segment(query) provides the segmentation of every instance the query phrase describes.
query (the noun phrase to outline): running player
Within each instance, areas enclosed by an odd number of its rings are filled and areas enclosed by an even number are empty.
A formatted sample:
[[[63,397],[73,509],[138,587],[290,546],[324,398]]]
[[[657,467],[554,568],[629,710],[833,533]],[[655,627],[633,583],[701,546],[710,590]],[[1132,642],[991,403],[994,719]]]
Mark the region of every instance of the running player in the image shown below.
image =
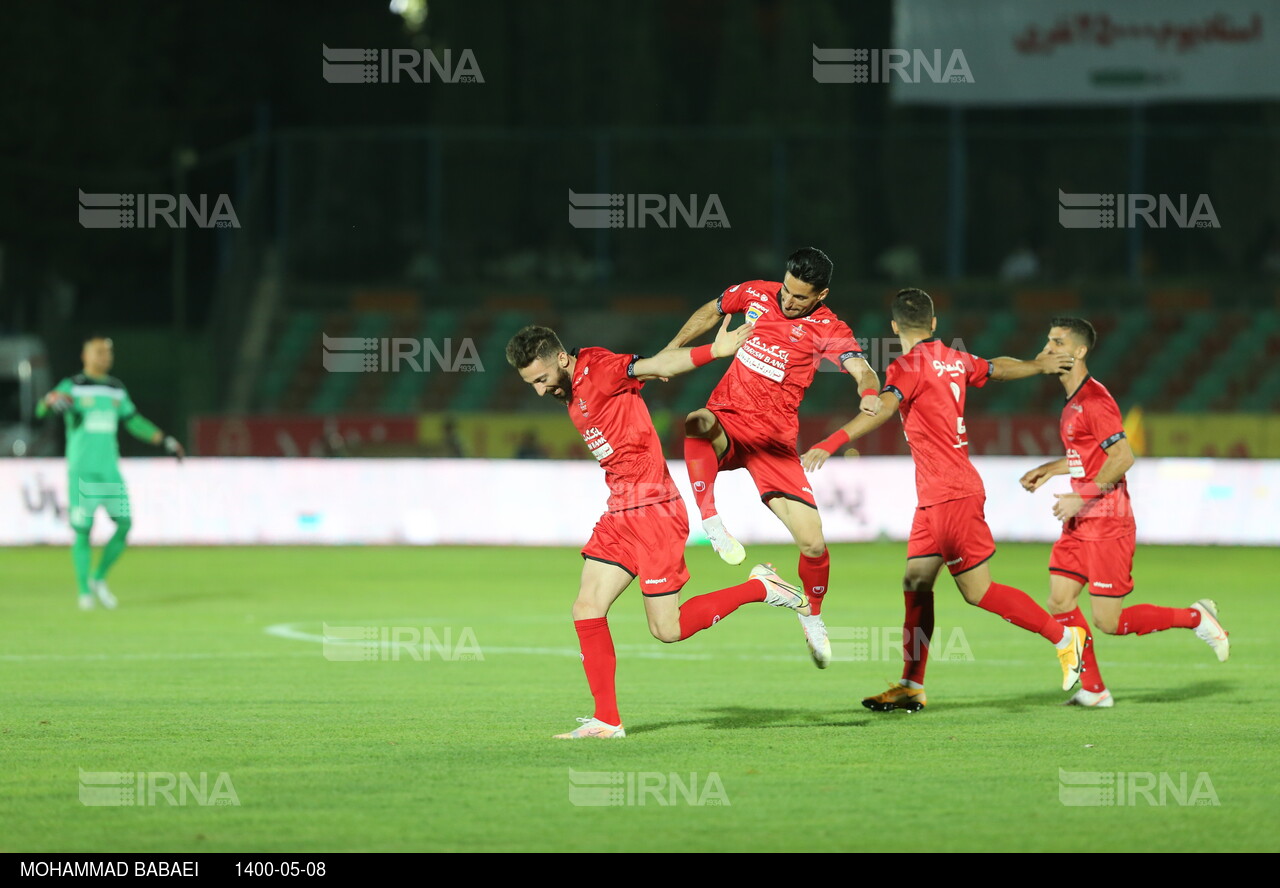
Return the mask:
[[[75,534],[72,550],[81,610],[93,609],[96,602],[111,610],[118,603],[106,584],[106,575],[125,549],[131,518],[128,495],[119,467],[117,429],[121,421],[135,438],[162,446],[180,459],[185,455],[181,444],[139,414],[122,382],[109,375],[114,360],[112,339],[95,334],[85,338],[82,351],[83,373],[64,379],[37,404],[36,418],[42,418],[52,411],[64,415],[68,472],[69,521]],[[97,567],[91,572],[90,532],[97,507],[102,506],[115,523],[115,533],[103,549]]]
[[[1072,493],[1055,495],[1054,515],[1063,522],[1062,533],[1051,552],[1049,612],[1065,625],[1081,627],[1088,634],[1088,625],[1077,603],[1084,585],[1089,584],[1094,625],[1107,635],[1145,634],[1175,628],[1191,629],[1212,648],[1220,662],[1229,659],[1229,639],[1217,617],[1217,604],[1208,597],[1184,609],[1144,604],[1125,606],[1124,599],[1133,590],[1132,569],[1136,530],[1125,474],[1135,462],[1117,403],[1106,388],[1089,374],[1086,359],[1096,343],[1096,331],[1087,320],[1065,317],[1052,319],[1045,352],[1074,357],[1074,366],[1060,377],[1067,395],[1060,421],[1060,434],[1066,455],[1029,471],[1019,480],[1024,489],[1033,492],[1055,475],[1070,474]],[[1066,705],[1111,708],[1115,700],[1103,683],[1090,637],[1085,646],[1082,685]]]
[[[812,657],[819,668],[828,667],[832,649],[820,614],[829,579],[829,557],[813,492],[800,465],[797,449],[799,405],[822,359],[827,359],[853,378],[862,394],[860,409],[871,416],[879,408],[877,376],[865,360],[852,331],[826,305],[832,271],[832,262],[822,251],[811,247],[796,250],[788,259],[782,282],[750,281],[731,287],[693,314],[667,348],[680,347],[713,329],[721,317],[743,312],[755,330],[708,399],[707,405],[686,417],[685,461],[703,526],[716,552],[730,565],[743,562],[746,550],[725,528],[714,501],[716,473],[745,467],[755,482],[761,498],[789,530],[800,551],[798,573],[813,613],[799,616]]]
[[[602,348],[581,348],[567,353],[552,329],[530,325],[517,333],[506,347],[507,360],[540,397],[549,394],[566,405],[569,417],[604,470],[610,493],[607,509],[581,552],[584,564],[573,616],[589,687],[596,703],[593,717],[578,719],[580,726],[555,739],[625,738],[615,692],[616,655],[607,621],[609,607],[638,576],[649,626],[652,635],[666,643],[682,641],[720,621],[743,604],[759,601],[807,613],[807,603],[798,590],[782,581],[769,565],[756,565],[746,583],[691,598],[678,605],[677,596],[690,577],[683,558],[689,528],[686,507],[669,473],[656,430],[640,393],[640,377],[669,377],[689,371],[716,358],[732,356],[751,333],[750,323],[729,332],[726,317],[713,344],[691,349],[666,350],[651,358],[613,353]]]
[[[945,563],[965,600],[1055,644],[1063,675],[1063,690],[1069,690],[1078,682],[1086,630],[1061,624],[1021,590],[992,582],[988,561],[997,551],[984,515],[985,489],[968,455],[964,411],[967,388],[984,386],[988,379],[1009,380],[1040,374],[1057,375],[1071,364],[1071,356],[1042,354],[1034,362],[1002,357],[989,361],[943,345],[933,334],[937,323],[931,298],[922,289],[900,289],[892,304],[892,325],[904,352],[887,368],[881,411],[875,416],[860,415],[803,455],[804,469],[815,471],[839,448],[881,426],[899,409],[915,465],[918,503],[908,544],[904,589],[905,606],[903,679],[884,693],[863,700],[863,705],[878,712],[899,709],[917,711],[925,705],[924,677],[930,640],[934,628],[933,587]]]

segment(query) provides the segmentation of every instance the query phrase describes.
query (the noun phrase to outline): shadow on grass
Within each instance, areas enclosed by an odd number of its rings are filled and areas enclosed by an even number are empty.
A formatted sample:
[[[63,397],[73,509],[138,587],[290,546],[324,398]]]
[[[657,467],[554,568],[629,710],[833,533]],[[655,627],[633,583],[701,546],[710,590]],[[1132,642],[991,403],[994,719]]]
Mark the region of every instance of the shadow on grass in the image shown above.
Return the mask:
[[[862,708],[856,699],[844,708],[833,710],[810,710],[782,708],[723,707],[713,709],[704,717],[637,725],[628,732],[636,734],[699,725],[715,730],[794,728],[866,727],[878,724],[888,724],[905,719],[928,719],[930,711],[942,713],[955,711],[984,710],[1019,714],[1061,706],[1065,697],[1062,691],[1048,690],[1001,698],[965,698],[939,703],[919,713],[901,711],[874,713]],[[1132,689],[1118,692],[1119,703],[1181,703],[1226,694],[1232,686],[1226,681],[1207,681],[1181,687]]]
[[[1180,703],[1203,698],[1223,695],[1229,692],[1232,687],[1231,683],[1219,680],[1213,680],[1187,685],[1162,688],[1116,689],[1117,706],[1127,702],[1142,703]],[[1239,702],[1252,702],[1243,700]]]
[[[862,726],[862,721],[833,721],[832,717],[839,718],[840,712],[794,709],[739,707],[718,707],[702,717],[637,725],[634,731],[628,727],[628,733],[642,733],[698,725],[717,730],[733,730],[775,728],[848,727]]]

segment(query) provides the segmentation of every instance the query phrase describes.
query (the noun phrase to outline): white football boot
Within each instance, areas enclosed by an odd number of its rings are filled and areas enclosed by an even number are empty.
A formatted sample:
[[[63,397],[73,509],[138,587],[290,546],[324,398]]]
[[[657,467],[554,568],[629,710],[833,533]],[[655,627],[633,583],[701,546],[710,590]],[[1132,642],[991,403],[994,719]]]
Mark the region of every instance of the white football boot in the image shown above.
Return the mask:
[[[777,607],[786,607],[808,616],[808,602],[801,590],[783,581],[769,563],[755,565],[750,572],[749,579],[759,580],[766,588],[766,597],[764,603]]]
[[[715,515],[702,521],[703,529],[717,554],[728,564],[737,565],[743,562],[746,556],[745,548],[726,530],[719,515]]]
[[[554,735],[553,739],[569,740],[584,739],[619,739],[627,737],[621,725],[617,726],[609,725],[593,717],[575,719],[580,723],[579,727],[569,732]]]
[[[96,596],[98,601],[107,609],[115,609],[117,605],[117,600],[110,591],[104,579],[90,580],[90,586]]]
[[[1080,687],[1073,696],[1062,704],[1066,706],[1077,706],[1093,708],[1110,708],[1114,706],[1114,698],[1106,688],[1100,692],[1090,692]]]
[[[819,669],[825,669],[830,664],[832,657],[832,649],[827,630],[820,615],[812,615],[796,614],[803,628],[806,640],[815,664]]]
[[[1194,603],[1191,607],[1201,612],[1201,621],[1199,626],[1194,630],[1197,637],[1206,642],[1213,650],[1220,662],[1224,662],[1228,659],[1230,651],[1229,636],[1222,626],[1217,617],[1217,603],[1210,599],[1202,599]]]

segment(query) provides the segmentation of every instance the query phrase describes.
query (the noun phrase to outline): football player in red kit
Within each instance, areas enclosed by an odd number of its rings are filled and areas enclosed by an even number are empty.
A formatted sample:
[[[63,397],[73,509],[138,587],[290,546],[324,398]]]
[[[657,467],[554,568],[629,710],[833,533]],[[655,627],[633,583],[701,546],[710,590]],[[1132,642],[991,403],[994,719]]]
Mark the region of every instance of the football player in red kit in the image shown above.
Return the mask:
[[[677,596],[690,577],[683,558],[688,536],[687,511],[667,468],[658,436],[640,393],[642,377],[670,377],[735,353],[751,333],[750,323],[730,332],[727,317],[712,344],[690,349],[665,350],[650,359],[591,347],[567,352],[552,329],[530,325],[518,332],[506,347],[507,360],[539,396],[549,394],[566,405],[569,417],[604,470],[610,493],[607,509],[582,552],[584,564],[573,615],[587,679],[595,704],[594,716],[579,719],[580,726],[556,739],[611,739],[625,737],[615,692],[616,655],[607,621],[608,609],[634,579],[639,579],[650,630],[662,642],[680,642],[722,620],[743,604],[758,601],[807,613],[807,603],[799,590],[782,581],[769,565],[757,565],[744,583],[677,602]]]
[[[754,330],[703,407],[686,416],[685,464],[708,538],[721,558],[734,565],[745,559],[744,547],[727,531],[714,503],[714,486],[718,472],[746,467],[756,484],[761,500],[783,521],[800,550],[798,573],[813,613],[799,616],[815,665],[825,669],[831,658],[830,642],[820,614],[829,579],[829,558],[815,499],[798,457],[799,405],[823,359],[851,375],[862,393],[861,410],[872,415],[879,408],[877,376],[865,360],[851,329],[826,306],[832,270],[831,260],[820,250],[808,246],[789,256],[782,282],[750,281],[733,286],[695,312],[667,347],[680,347],[712,330],[722,316],[743,313]]]
[[[969,458],[964,416],[967,389],[985,385],[988,379],[1011,380],[1042,374],[1058,375],[1071,364],[1071,356],[1042,353],[1034,362],[1002,357],[989,361],[949,347],[933,336],[937,324],[931,298],[922,289],[901,289],[892,303],[892,326],[905,352],[888,367],[878,415],[861,415],[803,455],[805,470],[817,470],[839,447],[876,429],[899,410],[915,466],[918,502],[908,544],[904,589],[905,606],[903,679],[884,693],[863,700],[863,705],[878,712],[899,709],[917,711],[925,706],[924,677],[930,639],[934,628],[933,588],[942,567],[947,566],[966,601],[1040,635],[1057,647],[1065,691],[1078,682],[1086,630],[1063,625],[1019,589],[992,582],[988,561],[997,551],[984,514],[985,491],[980,477]]]
[[[1161,607],[1149,604],[1125,605],[1124,599],[1134,588],[1131,572],[1135,545],[1136,527],[1124,473],[1135,463],[1117,403],[1106,388],[1089,374],[1086,361],[1096,342],[1096,331],[1088,321],[1077,318],[1053,318],[1045,352],[1074,357],[1074,367],[1060,377],[1067,395],[1060,421],[1060,435],[1066,455],[1029,471],[1019,480],[1024,489],[1034,492],[1054,475],[1070,474],[1072,493],[1055,495],[1054,514],[1064,525],[1050,556],[1050,596],[1047,608],[1064,624],[1089,629],[1077,602],[1084,585],[1089,585],[1094,625],[1107,635],[1145,634],[1175,628],[1191,629],[1213,649],[1220,662],[1229,659],[1229,640],[1218,619],[1216,602],[1205,597],[1187,608]],[[1086,643],[1081,687],[1067,704],[1104,708],[1114,706],[1114,699],[1102,680],[1090,637]]]

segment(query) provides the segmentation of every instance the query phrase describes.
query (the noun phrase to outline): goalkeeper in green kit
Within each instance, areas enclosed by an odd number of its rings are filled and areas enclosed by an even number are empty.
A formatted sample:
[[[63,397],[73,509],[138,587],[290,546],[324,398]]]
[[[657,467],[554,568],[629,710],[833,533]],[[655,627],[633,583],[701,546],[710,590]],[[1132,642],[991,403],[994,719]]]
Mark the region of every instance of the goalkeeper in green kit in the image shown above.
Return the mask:
[[[185,453],[180,443],[139,414],[122,382],[108,374],[114,361],[112,340],[96,334],[85,338],[82,354],[83,372],[60,382],[37,406],[36,415],[41,419],[53,411],[64,416],[67,440],[69,519],[75,535],[72,554],[78,584],[80,609],[89,610],[99,603],[111,610],[117,602],[105,583],[106,574],[124,550],[131,520],[127,491],[119,469],[117,429],[121,422],[134,437],[158,445],[181,460]],[[103,507],[116,524],[115,533],[104,548],[96,569],[91,573],[90,532],[97,507]]]

